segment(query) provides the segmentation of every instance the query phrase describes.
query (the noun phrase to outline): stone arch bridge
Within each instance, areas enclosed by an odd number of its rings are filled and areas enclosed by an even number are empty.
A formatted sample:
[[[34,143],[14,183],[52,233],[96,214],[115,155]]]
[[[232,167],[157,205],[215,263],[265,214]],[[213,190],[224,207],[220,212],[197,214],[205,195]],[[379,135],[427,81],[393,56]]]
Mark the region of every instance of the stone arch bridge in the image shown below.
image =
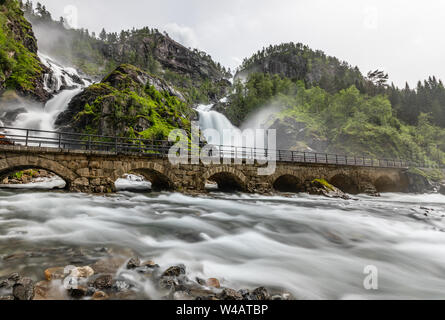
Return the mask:
[[[108,193],[115,191],[114,182],[125,173],[136,173],[142,175],[152,182],[153,189],[164,190],[173,190],[181,192],[204,192],[207,181],[217,182],[219,189],[236,190],[255,193],[266,193],[276,191],[297,191],[304,182],[319,178],[324,179],[346,192],[353,193],[361,193],[373,187],[380,192],[401,192],[408,191],[409,185],[409,180],[406,173],[408,168],[402,166],[384,167],[375,164],[371,165],[364,160],[362,164],[355,161],[353,165],[347,164],[339,164],[321,163],[278,161],[275,173],[269,176],[258,176],[258,168],[262,166],[258,163],[250,164],[215,165],[193,164],[182,164],[174,165],[164,156],[132,153],[122,154],[114,152],[77,150],[10,145],[0,145],[0,181],[10,174],[24,169],[37,168],[52,172],[65,180],[67,190],[75,192]]]

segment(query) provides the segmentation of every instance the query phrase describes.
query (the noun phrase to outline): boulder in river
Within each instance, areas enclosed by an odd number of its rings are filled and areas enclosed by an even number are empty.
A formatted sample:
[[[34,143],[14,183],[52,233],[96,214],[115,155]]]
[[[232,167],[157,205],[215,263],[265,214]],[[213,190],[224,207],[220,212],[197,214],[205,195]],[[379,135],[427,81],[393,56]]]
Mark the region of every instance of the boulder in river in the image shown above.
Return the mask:
[[[16,282],[13,287],[13,295],[16,300],[31,300],[34,298],[35,292],[34,282],[31,279],[27,278],[22,278]]]
[[[134,269],[140,267],[141,263],[140,259],[138,257],[135,257],[131,258],[128,262],[126,267],[128,268],[126,269]]]
[[[186,273],[186,269],[185,266],[181,265],[177,266],[173,266],[167,269],[162,275],[162,277],[177,277]]]
[[[112,287],[113,283],[113,279],[112,275],[101,275],[94,281],[93,286],[93,287],[100,290],[104,289],[108,289]]]
[[[63,267],[55,267],[53,268],[49,268],[44,271],[45,278],[49,281],[57,279],[64,279],[68,274],[65,273],[65,268]]]
[[[348,196],[348,195],[336,187],[327,182],[326,180],[322,179],[314,179],[316,180],[306,182],[305,185],[306,190],[309,194],[314,195],[320,195],[331,198],[340,198],[346,200],[352,199]]]
[[[222,300],[243,300],[243,296],[238,292],[232,289],[228,288],[224,288],[220,294],[216,297]]]

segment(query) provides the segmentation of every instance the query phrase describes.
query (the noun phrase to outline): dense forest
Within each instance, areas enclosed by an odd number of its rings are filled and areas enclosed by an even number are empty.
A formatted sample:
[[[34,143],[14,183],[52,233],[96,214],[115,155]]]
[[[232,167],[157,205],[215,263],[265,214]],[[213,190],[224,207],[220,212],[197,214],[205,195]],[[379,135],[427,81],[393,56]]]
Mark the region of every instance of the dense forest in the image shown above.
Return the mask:
[[[399,158],[445,164],[445,89],[442,81],[432,77],[412,89],[407,85],[403,90],[387,83],[389,76],[380,70],[371,71],[365,77],[358,69],[327,55],[320,51],[314,51],[300,44],[288,43],[263,49],[245,61],[237,72],[235,83],[224,107],[220,107],[230,120],[239,126],[266,108],[277,111],[262,120],[261,126],[277,129],[279,148],[305,150],[310,149],[322,152],[337,152],[386,158]]]

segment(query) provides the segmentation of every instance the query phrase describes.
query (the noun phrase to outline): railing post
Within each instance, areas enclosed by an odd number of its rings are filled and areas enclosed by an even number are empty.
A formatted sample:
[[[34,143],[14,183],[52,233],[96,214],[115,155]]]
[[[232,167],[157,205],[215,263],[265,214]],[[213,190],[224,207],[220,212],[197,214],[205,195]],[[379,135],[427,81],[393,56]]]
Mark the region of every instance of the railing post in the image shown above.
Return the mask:
[[[91,140],[91,135],[88,135],[88,150],[91,150],[91,144],[92,140],[91,142],[92,138]]]
[[[326,158],[326,164],[328,164],[328,154],[325,154]]]
[[[302,162],[306,163],[306,152],[304,152],[303,155],[303,159],[304,161]]]
[[[29,129],[27,129],[26,132],[26,138],[25,145],[27,148],[28,144],[29,134]]]
[[[58,138],[59,150],[61,147],[61,137],[63,135],[59,132]]]
[[[336,160],[336,164],[338,165],[338,155],[336,154],[335,156]]]

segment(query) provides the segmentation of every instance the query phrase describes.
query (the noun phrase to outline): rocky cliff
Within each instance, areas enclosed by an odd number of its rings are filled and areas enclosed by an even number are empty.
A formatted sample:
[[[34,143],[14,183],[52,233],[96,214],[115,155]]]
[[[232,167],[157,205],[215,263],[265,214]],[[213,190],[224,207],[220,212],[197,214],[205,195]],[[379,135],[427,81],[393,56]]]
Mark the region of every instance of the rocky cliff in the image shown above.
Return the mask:
[[[59,115],[56,124],[61,130],[110,136],[139,137],[147,139],[166,139],[171,129],[180,128],[190,131],[190,119],[195,116],[194,111],[185,105],[183,96],[175,89],[161,79],[154,77],[131,65],[126,64],[120,66],[100,82],[89,87],[72,99],[66,111]]]
[[[40,101],[45,101],[49,99],[50,95],[44,88],[44,74],[50,71],[42,64],[37,55],[37,42],[30,24],[24,17],[18,1],[5,1],[0,7],[0,94],[9,89],[13,90],[23,96],[29,96]]]

